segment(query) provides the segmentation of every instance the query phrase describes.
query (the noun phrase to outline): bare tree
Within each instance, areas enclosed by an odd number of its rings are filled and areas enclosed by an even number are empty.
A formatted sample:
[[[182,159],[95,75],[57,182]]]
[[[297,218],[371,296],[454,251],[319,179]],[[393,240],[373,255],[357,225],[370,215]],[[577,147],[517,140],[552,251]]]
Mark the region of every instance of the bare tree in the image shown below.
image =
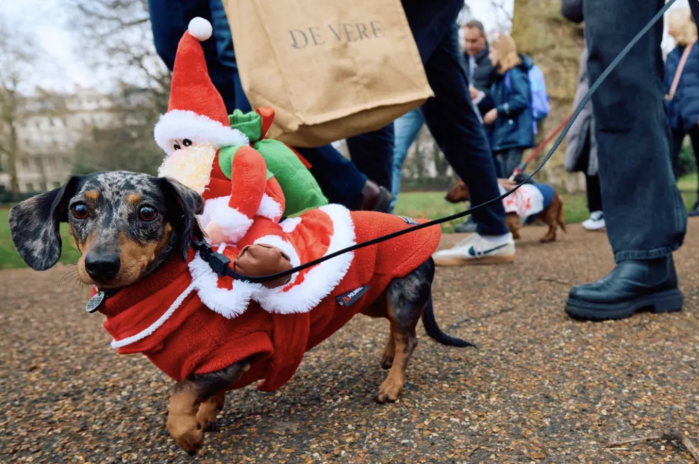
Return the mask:
[[[71,0],[82,40],[90,43],[89,53],[85,58],[90,66],[104,75],[106,82],[119,91],[115,92],[118,125],[105,129],[96,129],[90,132],[76,148],[73,168],[75,172],[121,169],[154,173],[163,155],[153,140],[153,126],[160,115],[166,111],[170,86],[171,74],[155,51],[149,17],[147,0]]]
[[[18,197],[19,187],[17,168],[17,161],[20,155],[20,146],[17,131],[20,115],[21,89],[28,85],[28,80],[32,76],[38,48],[32,37],[12,28],[5,24],[0,23],[0,28],[3,32],[0,36],[0,157],[5,158],[10,179],[10,187],[15,201]]]
[[[76,20],[79,26],[76,30],[83,40],[90,43],[86,58],[90,65],[112,77],[116,77],[127,85],[147,89],[157,97],[166,97],[170,87],[170,73],[155,51],[149,17],[147,0],[70,0],[76,12]]]

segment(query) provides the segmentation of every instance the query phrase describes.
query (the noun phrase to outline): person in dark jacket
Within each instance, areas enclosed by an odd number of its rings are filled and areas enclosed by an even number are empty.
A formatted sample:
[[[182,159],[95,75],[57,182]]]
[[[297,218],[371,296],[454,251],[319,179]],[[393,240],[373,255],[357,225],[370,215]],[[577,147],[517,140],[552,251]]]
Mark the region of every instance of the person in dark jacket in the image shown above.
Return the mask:
[[[501,161],[503,171],[500,177],[509,178],[515,169],[521,162],[524,149],[534,146],[534,139],[533,128],[534,120],[530,105],[530,87],[528,72],[533,65],[532,59],[518,55],[515,41],[509,36],[501,35],[493,41],[490,50],[490,59],[498,73],[491,87],[491,95],[495,107],[486,113],[484,117],[484,123],[492,126],[492,151]]]
[[[484,26],[482,22],[474,19],[469,21],[464,28],[465,66],[469,83],[469,88],[473,102],[477,105],[482,114],[483,114],[493,107],[492,101],[490,97],[490,89],[496,75],[495,70],[490,60],[489,55],[490,50],[486,35]]]
[[[666,60],[664,81],[666,94],[665,103],[672,132],[671,156],[675,175],[678,175],[679,156],[685,136],[689,135],[693,148],[695,157],[699,164],[699,47],[696,43],[697,39],[697,27],[692,21],[689,9],[678,9],[669,14],[668,21],[668,31],[675,41],[677,46],[669,53]],[[688,46],[689,48],[686,63],[680,75],[677,87],[672,95],[672,85],[678,70],[681,59]],[[699,216],[699,197],[689,214],[691,216]]]

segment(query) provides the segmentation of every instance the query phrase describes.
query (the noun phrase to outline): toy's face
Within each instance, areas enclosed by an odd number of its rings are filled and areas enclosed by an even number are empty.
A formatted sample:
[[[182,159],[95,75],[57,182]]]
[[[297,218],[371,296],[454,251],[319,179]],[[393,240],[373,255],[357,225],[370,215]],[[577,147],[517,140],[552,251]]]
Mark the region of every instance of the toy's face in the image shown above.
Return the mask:
[[[218,149],[212,145],[195,143],[188,139],[171,140],[173,150],[165,159],[158,172],[159,176],[173,178],[202,195],[209,182],[214,160]]]

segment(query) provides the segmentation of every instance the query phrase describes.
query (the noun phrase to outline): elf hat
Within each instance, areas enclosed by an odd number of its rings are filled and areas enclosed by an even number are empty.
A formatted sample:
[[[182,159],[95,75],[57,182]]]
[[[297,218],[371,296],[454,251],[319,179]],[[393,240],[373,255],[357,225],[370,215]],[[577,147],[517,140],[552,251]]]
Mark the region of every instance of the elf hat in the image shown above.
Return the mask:
[[[173,72],[168,112],[161,116],[155,127],[154,135],[156,142],[168,155],[174,150],[172,140],[188,139],[197,144],[208,144],[218,147],[237,145],[248,145],[248,139],[241,131],[231,128],[223,99],[210,79],[204,53],[200,42],[210,38],[213,30],[211,23],[205,19],[199,17],[192,19],[179,43]]]

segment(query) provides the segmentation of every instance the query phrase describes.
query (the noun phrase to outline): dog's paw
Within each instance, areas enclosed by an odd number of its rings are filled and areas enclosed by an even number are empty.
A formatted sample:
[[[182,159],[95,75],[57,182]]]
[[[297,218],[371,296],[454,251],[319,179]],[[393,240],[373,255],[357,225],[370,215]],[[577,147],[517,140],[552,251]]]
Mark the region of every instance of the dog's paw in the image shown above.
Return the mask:
[[[389,376],[382,384],[379,389],[379,392],[377,396],[377,402],[382,404],[390,402],[396,402],[401,393],[403,386],[403,382],[395,380]]]
[[[204,427],[195,416],[188,416],[182,415],[172,416],[168,417],[167,426],[168,431],[179,447],[189,454],[194,455],[202,448],[204,440]]]
[[[212,431],[216,430],[216,426],[217,414],[219,409],[216,403],[212,401],[207,402],[203,402],[200,406],[197,415],[197,421],[202,427],[203,431]]]

